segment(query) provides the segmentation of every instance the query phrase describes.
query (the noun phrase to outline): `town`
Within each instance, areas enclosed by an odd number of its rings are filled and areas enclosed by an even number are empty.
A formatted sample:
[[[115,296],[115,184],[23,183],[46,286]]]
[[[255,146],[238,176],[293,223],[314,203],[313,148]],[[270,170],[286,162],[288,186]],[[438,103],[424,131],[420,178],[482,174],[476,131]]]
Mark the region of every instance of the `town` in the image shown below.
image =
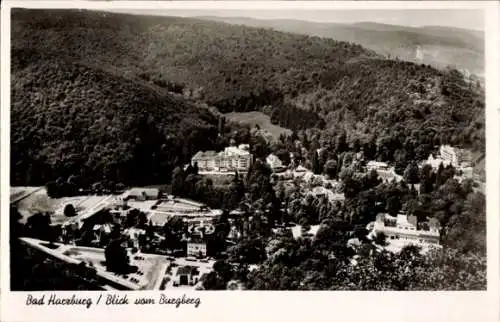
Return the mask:
[[[431,29],[373,23],[341,24],[344,36],[329,34],[339,28],[332,11],[325,26],[307,20],[282,22],[212,16],[155,15],[148,11],[127,13],[98,10],[15,9],[11,11],[10,178],[10,289],[19,291],[60,290],[144,290],[189,292],[193,290],[335,290],[486,290],[486,139],[484,66],[479,60],[484,59],[484,33],[452,28]],[[431,53],[446,53],[441,61]],[[391,20],[397,12],[387,12]]]
[[[417,165],[411,162],[402,174],[397,174],[393,165],[373,160],[365,160],[362,148],[340,167],[333,161],[325,161],[324,171],[316,171],[318,160],[322,158],[323,149],[317,149],[312,158],[313,163],[297,158],[290,151],[287,164],[272,152],[257,159],[251,152],[249,143],[226,147],[223,151],[200,151],[193,156],[191,162],[173,173],[170,193],[158,188],[132,188],[112,193],[100,192],[66,197],[49,198],[45,188],[12,188],[11,205],[17,206],[21,215],[28,213],[25,228],[28,232],[21,240],[26,245],[57,259],[75,265],[80,269],[95,270],[94,281],[104,290],[165,290],[171,288],[209,289],[211,274],[226,263],[231,267],[249,272],[259,269],[259,265],[272,254],[273,245],[283,238],[314,240],[320,232],[330,213],[344,208],[345,198],[352,198],[350,183],[357,178],[364,178],[372,188],[378,184],[394,185],[417,195],[425,191],[423,174],[451,171],[453,180],[474,182],[470,152],[444,145],[436,149],[437,153]],[[417,214],[409,203],[403,204],[390,195],[385,205],[375,202],[376,218],[363,227],[364,219],[342,221],[348,225],[339,229],[346,232],[345,247],[352,251],[351,259],[354,263],[361,245],[371,245],[374,251],[401,252],[403,248],[414,245],[423,253],[440,247],[440,224],[438,219]],[[212,209],[187,190],[189,174],[229,182],[231,200],[221,209]],[[26,200],[50,199],[51,210],[32,214],[40,205],[25,207]],[[232,278],[221,288],[238,289],[244,288],[243,281]],[[265,190],[270,187],[271,191],[257,192],[259,198],[252,198],[252,189]],[[300,148],[301,142],[296,141],[294,145]]]

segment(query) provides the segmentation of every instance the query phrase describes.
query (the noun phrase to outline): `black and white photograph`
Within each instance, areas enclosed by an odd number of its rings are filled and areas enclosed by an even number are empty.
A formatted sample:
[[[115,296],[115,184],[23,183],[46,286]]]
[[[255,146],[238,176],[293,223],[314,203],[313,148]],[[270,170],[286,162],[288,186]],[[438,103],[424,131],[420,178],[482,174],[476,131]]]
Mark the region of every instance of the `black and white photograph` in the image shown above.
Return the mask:
[[[10,142],[3,142],[2,149],[10,147],[10,203],[9,228],[10,291],[15,292],[50,291],[184,291],[295,291],[487,291],[486,137],[485,9],[390,9],[266,10],[211,9],[202,5],[192,9],[118,8],[11,8],[10,17]]]

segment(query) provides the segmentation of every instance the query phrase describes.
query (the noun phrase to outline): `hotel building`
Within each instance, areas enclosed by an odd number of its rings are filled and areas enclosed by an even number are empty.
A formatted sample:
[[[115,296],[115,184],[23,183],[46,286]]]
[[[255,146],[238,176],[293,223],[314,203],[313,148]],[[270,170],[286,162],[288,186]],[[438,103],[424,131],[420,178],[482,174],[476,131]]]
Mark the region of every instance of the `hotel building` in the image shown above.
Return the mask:
[[[404,244],[427,245],[431,244],[434,245],[439,245],[440,235],[437,220],[432,219],[427,223],[428,229],[419,229],[416,216],[408,215],[401,213],[395,217],[385,214],[379,214],[373,226],[373,233],[377,234],[380,233],[384,233],[387,237],[389,243],[394,240],[400,241]]]
[[[190,163],[194,164],[196,163],[200,171],[232,171],[236,170],[246,172],[250,165],[251,156],[248,145],[241,145],[237,147],[228,147],[224,149],[225,150],[220,152],[210,151],[200,151],[194,155]]]

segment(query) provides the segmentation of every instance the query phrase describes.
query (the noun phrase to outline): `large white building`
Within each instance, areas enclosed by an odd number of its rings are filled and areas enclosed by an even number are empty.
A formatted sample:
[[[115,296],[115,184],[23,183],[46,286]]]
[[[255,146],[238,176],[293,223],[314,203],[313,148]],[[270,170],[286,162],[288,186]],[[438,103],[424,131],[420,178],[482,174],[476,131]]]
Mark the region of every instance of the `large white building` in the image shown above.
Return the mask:
[[[232,146],[224,148],[224,151],[219,152],[211,151],[200,151],[194,155],[190,163],[194,164],[196,163],[200,171],[232,171],[236,170],[241,171],[247,171],[250,165],[251,155],[248,148],[248,145],[241,145],[237,147]]]
[[[423,163],[429,165],[434,169],[438,169],[441,164],[445,167],[451,164],[451,162],[443,159],[441,157],[433,158],[435,157],[431,154],[428,159]]]
[[[427,223],[428,229],[420,229],[417,224],[417,218],[411,215],[409,216],[403,213],[400,213],[395,217],[385,214],[379,214],[373,225],[373,229],[372,233],[376,235],[383,232],[387,238],[387,242],[397,242],[401,244],[401,246],[412,244],[419,245],[439,245],[440,234],[439,231],[439,226],[436,220],[432,219]]]
[[[472,156],[470,151],[449,146],[450,145],[442,145],[439,150],[439,154],[436,158],[431,154],[429,157],[424,163],[425,164],[431,165],[433,169],[438,169],[441,164],[445,167],[451,165],[456,168],[465,169],[465,171],[469,171],[472,161]]]
[[[440,158],[446,161],[451,163],[454,167],[466,167],[470,166],[471,161],[472,157],[470,152],[466,150],[460,149],[448,145],[444,145],[440,147]]]
[[[195,241],[191,242],[187,242],[187,256],[200,257],[206,257],[207,253],[207,244],[204,242],[199,241],[193,242]]]

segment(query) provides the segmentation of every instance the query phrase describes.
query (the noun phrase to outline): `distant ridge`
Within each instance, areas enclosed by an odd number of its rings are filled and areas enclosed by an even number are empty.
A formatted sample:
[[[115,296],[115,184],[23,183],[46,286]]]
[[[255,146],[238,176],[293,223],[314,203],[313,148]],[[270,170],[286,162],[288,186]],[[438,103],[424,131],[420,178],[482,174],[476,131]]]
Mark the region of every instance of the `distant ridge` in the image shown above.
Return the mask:
[[[484,32],[480,31],[454,27],[438,26],[426,26],[416,27],[395,25],[375,22],[335,23],[317,22],[289,19],[260,19],[244,17],[227,17],[199,16],[198,19],[202,19],[263,28],[270,28],[276,30],[332,38],[338,40],[356,43],[380,53],[405,60],[428,64],[441,68],[451,67],[477,75],[482,80],[484,73]]]
[[[213,110],[223,113],[263,112],[273,125],[296,132],[311,130],[326,143],[341,139],[347,144],[370,144],[382,139],[386,143],[408,138],[406,144],[421,148],[418,154],[426,157],[430,149],[441,141],[462,147],[484,151],[484,94],[477,81],[454,70],[438,70],[423,60],[414,63],[390,58],[351,41],[339,41],[326,36],[333,32],[346,31],[345,37],[354,35],[375,44],[387,38],[385,32],[375,32],[361,28],[331,26],[311,27],[311,36],[289,30],[277,31],[264,27],[251,27],[191,18],[123,14],[83,10],[35,10],[17,9],[12,11],[12,70],[11,149],[12,183],[18,185],[43,185],[49,181],[68,178],[72,174],[81,175],[92,184],[104,176],[129,185],[149,185],[168,181],[176,165],[186,163],[198,149],[215,149],[226,144],[218,135],[218,117]],[[423,40],[436,39],[425,35],[407,39],[412,33],[397,31],[391,41],[384,43],[390,53],[398,50],[402,54]],[[393,152],[382,155],[382,161],[394,161]],[[420,49],[425,59],[430,49],[424,45]],[[451,52],[455,40],[448,39]],[[294,21],[290,26],[298,28]]]

